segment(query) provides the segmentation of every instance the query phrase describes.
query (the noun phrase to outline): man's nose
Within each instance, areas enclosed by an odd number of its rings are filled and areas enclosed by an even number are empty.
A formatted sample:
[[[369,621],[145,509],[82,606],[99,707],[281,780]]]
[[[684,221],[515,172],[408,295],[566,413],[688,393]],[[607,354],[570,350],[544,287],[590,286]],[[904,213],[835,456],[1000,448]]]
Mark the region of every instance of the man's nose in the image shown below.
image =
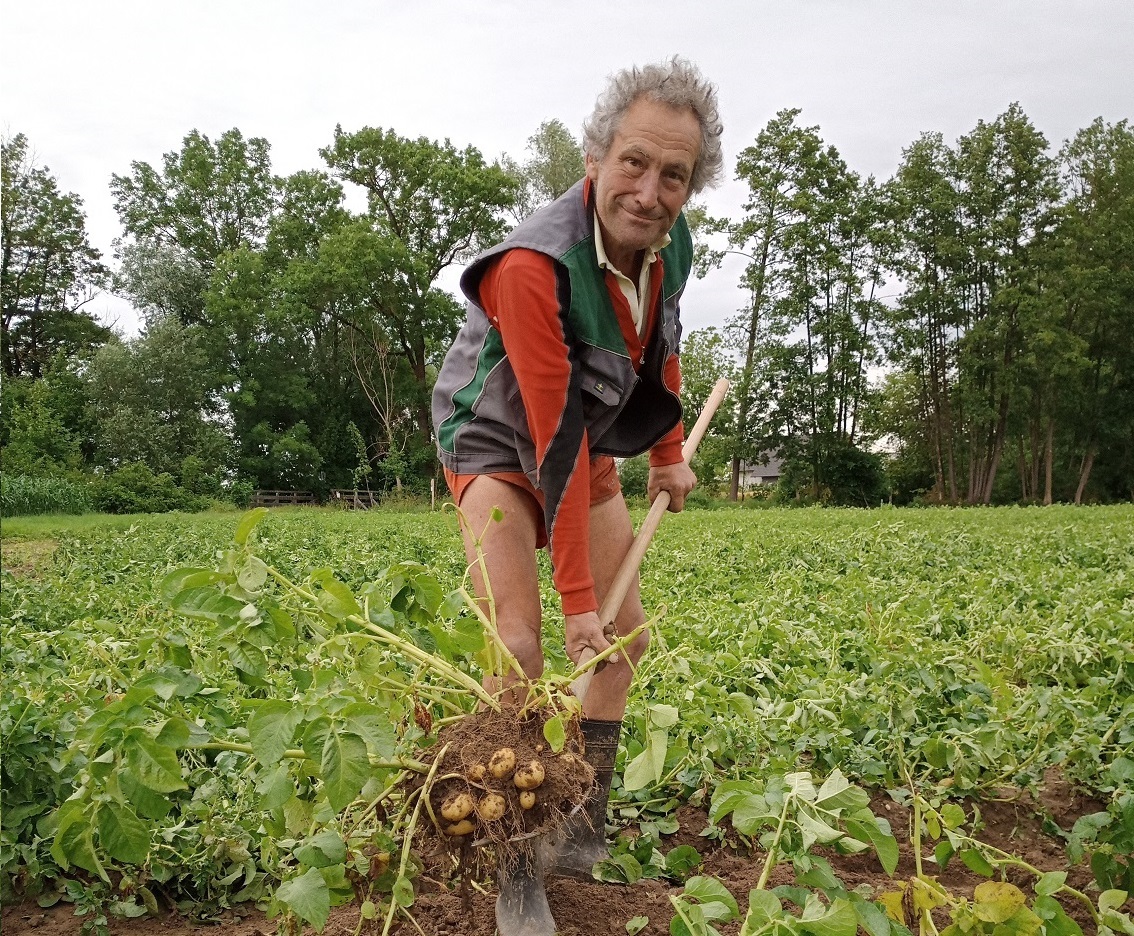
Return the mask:
[[[660,181],[658,173],[648,171],[639,176],[636,198],[642,208],[652,209],[657,206]]]

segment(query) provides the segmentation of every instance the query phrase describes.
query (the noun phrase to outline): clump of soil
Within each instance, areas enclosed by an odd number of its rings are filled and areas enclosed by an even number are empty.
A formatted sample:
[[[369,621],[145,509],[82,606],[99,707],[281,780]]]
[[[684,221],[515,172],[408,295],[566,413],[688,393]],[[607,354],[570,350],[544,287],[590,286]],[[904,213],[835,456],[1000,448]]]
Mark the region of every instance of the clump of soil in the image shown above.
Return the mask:
[[[558,828],[569,814],[585,801],[595,774],[583,757],[584,741],[577,717],[569,717],[548,706],[525,711],[507,706],[501,711],[482,710],[446,727],[439,733],[437,749],[447,748],[429,797],[437,827],[431,824],[427,834],[439,837],[447,847],[455,849],[467,844],[492,845],[498,862],[505,862],[538,834]],[[560,715],[566,727],[566,741],[560,752],[553,752],[543,733],[546,721]],[[460,820],[444,819],[443,811],[464,794],[476,808]],[[537,778],[542,768],[542,780],[526,791],[520,788],[531,783],[533,761]],[[493,804],[498,807],[503,804],[502,816],[494,817]]]

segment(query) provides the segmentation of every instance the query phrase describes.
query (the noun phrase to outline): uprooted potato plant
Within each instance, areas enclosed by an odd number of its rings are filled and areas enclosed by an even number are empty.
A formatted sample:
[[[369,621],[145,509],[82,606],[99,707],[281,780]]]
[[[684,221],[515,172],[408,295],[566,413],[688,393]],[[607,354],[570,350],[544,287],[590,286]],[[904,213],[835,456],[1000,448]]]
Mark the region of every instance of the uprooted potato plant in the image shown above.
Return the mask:
[[[155,905],[160,895],[185,891],[188,881],[165,878],[160,842],[183,819],[199,815],[208,797],[243,796],[250,814],[261,816],[272,847],[257,860],[234,845],[233,880],[245,883],[233,899],[269,899],[288,919],[323,926],[333,905],[358,898],[364,918],[381,918],[387,933],[399,912],[409,914],[423,854],[447,853],[454,872],[488,849],[497,861],[510,861],[536,833],[553,830],[584,801],[594,776],[583,756],[578,705],[563,676],[528,680],[496,632],[492,600],[475,602],[465,584],[446,596],[434,575],[412,562],[390,567],[354,592],[328,569],[316,569],[296,583],[258,557],[255,530],[265,511],[245,514],[231,547],[218,554],[216,568],[181,568],[164,576],[163,597],[189,626],[154,640],[156,665],[89,717],[67,755],[80,765],[78,789],[56,814],[52,854],[64,870],[80,868],[109,885],[108,867],[141,866],[128,895],[139,906]],[[500,685],[511,671],[511,689],[491,694],[481,683]]]

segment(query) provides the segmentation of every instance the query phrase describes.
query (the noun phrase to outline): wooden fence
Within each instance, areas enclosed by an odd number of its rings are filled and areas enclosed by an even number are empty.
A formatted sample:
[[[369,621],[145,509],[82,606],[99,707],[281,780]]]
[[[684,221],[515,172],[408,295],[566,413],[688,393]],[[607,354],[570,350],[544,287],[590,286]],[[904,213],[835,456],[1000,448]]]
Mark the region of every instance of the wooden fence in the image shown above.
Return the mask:
[[[320,502],[311,491],[277,490],[255,490],[252,495],[251,507],[270,507],[312,505]],[[332,489],[322,503],[347,509],[369,509],[378,505],[378,498],[370,491],[354,489]]]

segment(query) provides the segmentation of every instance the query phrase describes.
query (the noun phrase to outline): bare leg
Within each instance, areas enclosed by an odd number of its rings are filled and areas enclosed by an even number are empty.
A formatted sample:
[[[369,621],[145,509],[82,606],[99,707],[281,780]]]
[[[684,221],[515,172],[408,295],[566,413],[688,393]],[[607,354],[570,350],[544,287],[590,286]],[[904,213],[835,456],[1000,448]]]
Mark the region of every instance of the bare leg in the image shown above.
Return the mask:
[[[467,557],[472,566],[472,580],[477,595],[482,598],[487,594],[480,572],[474,539],[483,536],[481,546],[495,605],[497,628],[504,643],[515,656],[528,676],[534,679],[542,674],[544,663],[540,639],[541,625],[541,608],[536,559],[537,505],[531,496],[515,486],[483,474],[470,483],[462,497],[461,508],[465,521],[461,527]],[[496,507],[504,514],[500,522],[492,521],[491,516]],[[492,691],[499,688],[486,679],[486,687]],[[516,678],[513,673],[505,682],[513,682]]]
[[[592,507],[590,513],[590,549],[592,573],[595,579],[596,595],[601,605],[619,568],[633,541],[633,529],[623,496],[619,493],[613,497]],[[629,664],[620,656],[619,662],[607,666],[593,676],[584,704],[584,714],[587,718],[612,721],[621,721],[625,711],[628,692],[633,674]],[[627,634],[646,620],[640,597],[638,579],[636,575],[615,620],[616,630],[621,635]],[[628,647],[630,659],[636,665],[643,655],[649,643],[648,633],[643,633]]]

